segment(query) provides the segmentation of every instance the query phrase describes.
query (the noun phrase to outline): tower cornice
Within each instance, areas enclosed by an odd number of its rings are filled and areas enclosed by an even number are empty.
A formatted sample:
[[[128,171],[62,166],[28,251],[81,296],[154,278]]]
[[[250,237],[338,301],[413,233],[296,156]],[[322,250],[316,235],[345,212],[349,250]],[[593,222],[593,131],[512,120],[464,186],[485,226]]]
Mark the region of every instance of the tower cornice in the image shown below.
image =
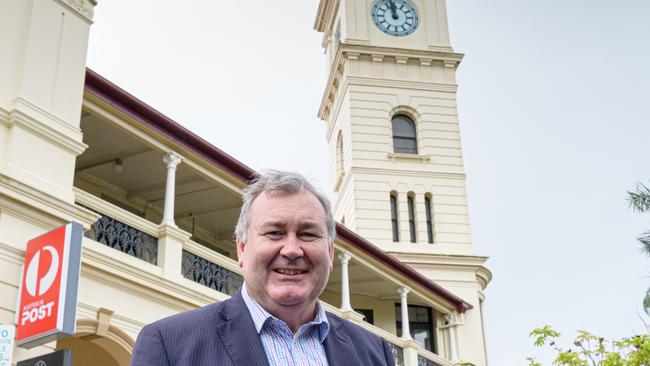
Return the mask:
[[[320,0],[314,25],[314,29],[319,32],[324,32],[328,29],[328,25],[334,17],[334,9],[336,9],[340,0]]]
[[[61,4],[78,15],[88,23],[91,25],[94,13],[94,8],[97,4],[97,0],[56,0]]]
[[[339,47],[331,68],[319,109],[318,116],[323,120],[327,120],[334,102],[336,93],[342,83],[342,75],[344,68],[346,62],[358,60],[360,56],[367,56],[376,62],[386,62],[387,59],[394,59],[401,63],[406,63],[410,60],[415,60],[424,66],[431,66],[432,62],[436,61],[444,64],[446,68],[456,69],[460,63],[464,55],[460,53],[435,50],[410,50],[395,48],[342,43]],[[456,88],[455,84],[450,84],[422,81],[412,81],[403,80],[410,84],[422,84],[428,86],[435,84],[440,84],[443,89]]]

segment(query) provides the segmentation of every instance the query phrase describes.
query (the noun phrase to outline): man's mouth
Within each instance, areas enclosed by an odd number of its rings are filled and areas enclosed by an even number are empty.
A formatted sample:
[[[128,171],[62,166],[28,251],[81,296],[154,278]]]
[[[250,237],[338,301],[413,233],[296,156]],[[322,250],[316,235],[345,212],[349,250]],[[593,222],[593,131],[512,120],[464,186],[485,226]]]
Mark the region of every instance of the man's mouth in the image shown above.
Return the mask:
[[[278,269],[274,269],[275,272],[280,274],[287,275],[296,275],[303,274],[307,272],[306,270],[296,269],[280,268],[276,268]]]

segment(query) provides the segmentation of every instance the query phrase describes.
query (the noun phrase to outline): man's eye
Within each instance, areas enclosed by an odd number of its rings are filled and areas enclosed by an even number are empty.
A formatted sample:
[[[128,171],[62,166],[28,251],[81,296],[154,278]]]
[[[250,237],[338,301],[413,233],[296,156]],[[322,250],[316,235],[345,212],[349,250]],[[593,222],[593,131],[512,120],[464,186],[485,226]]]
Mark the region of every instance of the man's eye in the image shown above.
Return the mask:
[[[271,239],[279,239],[283,237],[283,232],[279,231],[272,231],[265,233],[265,236]]]
[[[304,232],[299,234],[301,240],[306,241],[311,241],[316,240],[319,236],[313,233],[308,232]]]

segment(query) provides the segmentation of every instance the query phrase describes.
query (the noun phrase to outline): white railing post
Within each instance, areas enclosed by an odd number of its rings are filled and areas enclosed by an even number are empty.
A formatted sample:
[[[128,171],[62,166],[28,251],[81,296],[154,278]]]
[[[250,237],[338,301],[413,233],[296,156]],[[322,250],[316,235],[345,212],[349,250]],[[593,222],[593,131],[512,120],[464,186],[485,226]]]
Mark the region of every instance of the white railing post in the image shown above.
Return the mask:
[[[175,188],[175,175],[178,164],[180,164],[182,160],[181,156],[172,151],[163,156],[163,161],[166,165],[167,172],[166,177],[165,193],[163,217],[161,224],[172,226],[176,226],[174,219],[174,210]]]
[[[407,286],[402,286],[397,290],[400,295],[401,301],[401,311],[402,333],[402,339],[411,339],[409,324],[408,311],[408,307],[407,296],[410,290]]]
[[[341,311],[353,311],[350,300],[349,279],[349,275],[348,268],[351,257],[350,253],[344,252],[338,253],[338,257],[341,262],[341,274],[342,278],[341,287]]]
[[[182,257],[182,252],[184,243],[190,240],[190,234],[178,228],[174,221],[175,193],[175,175],[177,167],[182,161],[182,157],[172,150],[163,156],[163,161],[166,166],[166,179],[163,218],[159,227],[158,244],[158,266],[162,268],[164,275],[173,277],[181,275]]]
[[[157,265],[163,269],[163,275],[173,277],[181,275],[182,259],[182,254],[185,244],[190,240],[191,234],[175,226],[166,225],[164,223],[159,226],[158,241],[158,246]]]
[[[458,319],[458,314],[447,314],[443,317],[447,323],[447,328],[449,341],[450,359],[451,363],[458,363],[459,361],[458,345],[457,342],[456,328],[459,323],[457,317]]]

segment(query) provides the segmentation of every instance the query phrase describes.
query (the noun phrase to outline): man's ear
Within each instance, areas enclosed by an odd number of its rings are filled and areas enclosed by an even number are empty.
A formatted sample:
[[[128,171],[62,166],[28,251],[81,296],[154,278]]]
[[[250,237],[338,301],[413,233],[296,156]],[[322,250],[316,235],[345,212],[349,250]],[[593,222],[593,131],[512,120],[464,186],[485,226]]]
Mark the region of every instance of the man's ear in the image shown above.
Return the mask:
[[[243,257],[245,246],[245,245],[242,240],[238,237],[236,237],[236,242],[237,252],[238,262],[240,267],[243,267]]]

